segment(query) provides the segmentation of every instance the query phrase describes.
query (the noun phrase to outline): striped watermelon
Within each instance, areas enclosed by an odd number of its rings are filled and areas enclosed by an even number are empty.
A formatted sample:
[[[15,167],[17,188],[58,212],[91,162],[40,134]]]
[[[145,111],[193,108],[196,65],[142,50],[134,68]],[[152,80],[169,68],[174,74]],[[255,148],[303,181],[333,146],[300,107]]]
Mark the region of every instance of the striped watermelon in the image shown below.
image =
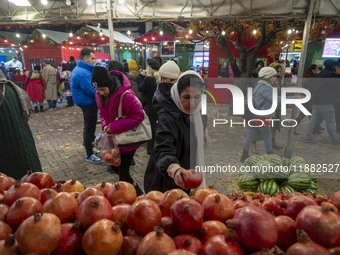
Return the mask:
[[[306,162],[302,157],[298,156],[295,156],[291,158],[290,157],[289,164],[295,166],[305,165],[306,163]]]
[[[254,155],[250,157],[249,157],[244,161],[244,165],[247,166],[251,166],[255,165],[260,161],[262,160],[262,157],[258,155]]]
[[[291,187],[289,186],[283,186],[280,188],[280,192],[283,193],[285,192],[292,193],[296,191]]]
[[[306,193],[316,194],[317,192],[317,190],[311,189],[306,189],[301,192]]]
[[[280,188],[279,187],[276,183],[276,182],[272,180],[267,180],[269,181],[264,181],[260,183],[257,190],[259,191],[257,192],[262,192],[263,194],[267,194],[271,196],[272,196],[276,193],[280,192]]]
[[[238,179],[238,185],[241,189],[246,190],[256,190],[260,182],[261,181],[254,177],[253,177],[250,175],[244,175]]]
[[[273,154],[269,154],[268,158],[267,160],[272,164],[270,165],[277,166],[281,165],[283,164],[283,160],[282,159],[279,155]]]
[[[310,186],[312,181],[305,174],[297,173],[293,173],[295,174],[290,175],[288,179],[288,186],[290,186],[297,190],[302,190],[306,189]]]
[[[269,173],[269,169],[271,165],[269,161],[265,160],[260,160],[256,165],[256,173],[254,173],[254,174],[257,178],[261,180],[265,180],[269,179],[274,178],[275,174],[274,174],[270,172]],[[265,171],[267,172],[262,172]]]

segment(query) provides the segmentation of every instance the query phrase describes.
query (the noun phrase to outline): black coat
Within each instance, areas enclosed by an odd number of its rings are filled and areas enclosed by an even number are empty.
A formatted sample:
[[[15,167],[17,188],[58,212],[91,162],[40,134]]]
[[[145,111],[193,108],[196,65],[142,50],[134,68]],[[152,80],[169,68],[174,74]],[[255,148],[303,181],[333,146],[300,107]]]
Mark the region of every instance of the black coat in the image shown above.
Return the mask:
[[[157,86],[156,78],[152,76],[146,76],[143,81],[139,84],[138,85],[138,90],[142,93],[142,97],[141,101],[143,105],[143,108],[148,116],[153,115],[157,114],[156,113],[154,110],[152,101],[156,90]]]
[[[183,168],[187,169],[194,168],[196,160],[196,137],[193,128],[190,130],[190,120],[188,115],[180,111],[172,100],[169,93],[170,86],[159,86],[159,89],[156,90],[153,102],[155,110],[159,118],[155,137],[154,150],[150,157],[144,178],[144,187],[146,192],[153,190],[157,190],[163,192],[175,188],[179,188],[175,183],[172,178],[168,176],[167,170],[170,165],[174,163],[180,164]]]

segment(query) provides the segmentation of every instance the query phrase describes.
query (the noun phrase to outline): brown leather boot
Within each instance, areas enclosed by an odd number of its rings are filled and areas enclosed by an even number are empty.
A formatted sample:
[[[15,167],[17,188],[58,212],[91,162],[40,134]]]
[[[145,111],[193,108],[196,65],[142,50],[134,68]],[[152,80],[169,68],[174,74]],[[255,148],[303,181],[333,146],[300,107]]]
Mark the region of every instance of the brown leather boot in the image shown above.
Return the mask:
[[[251,146],[251,152],[257,155],[258,153],[259,155],[259,153],[256,147],[256,146],[257,145],[252,143]]]
[[[281,149],[285,147],[279,144],[274,141],[272,143],[272,147],[275,149]]]

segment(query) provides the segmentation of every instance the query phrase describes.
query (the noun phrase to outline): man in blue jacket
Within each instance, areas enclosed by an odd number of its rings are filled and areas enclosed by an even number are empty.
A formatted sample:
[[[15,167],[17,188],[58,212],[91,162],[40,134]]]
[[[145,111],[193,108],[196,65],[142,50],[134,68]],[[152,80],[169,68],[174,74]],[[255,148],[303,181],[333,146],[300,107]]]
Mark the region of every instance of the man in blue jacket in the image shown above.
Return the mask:
[[[86,149],[86,153],[85,160],[94,163],[100,163],[101,159],[96,156],[100,153],[93,150],[93,142],[95,138],[95,134],[97,118],[98,109],[96,104],[95,97],[96,89],[91,85],[92,70],[93,70],[95,61],[94,50],[87,48],[83,48],[80,53],[80,60],[77,60],[77,65],[73,70],[71,74],[71,89],[74,103],[82,109],[84,118],[83,143]]]

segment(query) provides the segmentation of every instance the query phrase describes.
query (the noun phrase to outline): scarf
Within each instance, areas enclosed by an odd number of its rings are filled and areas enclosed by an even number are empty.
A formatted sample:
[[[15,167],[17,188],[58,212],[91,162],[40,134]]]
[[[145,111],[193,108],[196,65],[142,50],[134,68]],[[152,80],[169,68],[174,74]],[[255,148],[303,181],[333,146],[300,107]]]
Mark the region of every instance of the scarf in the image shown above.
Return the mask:
[[[195,131],[196,141],[197,139],[196,160],[196,166],[200,166],[200,169],[204,167],[205,166],[204,155],[204,131],[202,119],[201,114],[201,102],[193,113],[189,113],[185,111],[181,102],[180,97],[178,90],[178,82],[175,82],[171,89],[171,97],[174,102],[179,109],[181,111],[186,114],[190,115],[192,122],[193,127]],[[181,79],[181,77],[182,77],[189,74],[193,74],[196,75],[204,84],[204,82],[200,75],[194,71],[190,70],[181,74],[177,80],[177,81]],[[196,189],[207,186],[206,185],[205,174],[206,173],[202,172],[203,178],[201,185]]]

